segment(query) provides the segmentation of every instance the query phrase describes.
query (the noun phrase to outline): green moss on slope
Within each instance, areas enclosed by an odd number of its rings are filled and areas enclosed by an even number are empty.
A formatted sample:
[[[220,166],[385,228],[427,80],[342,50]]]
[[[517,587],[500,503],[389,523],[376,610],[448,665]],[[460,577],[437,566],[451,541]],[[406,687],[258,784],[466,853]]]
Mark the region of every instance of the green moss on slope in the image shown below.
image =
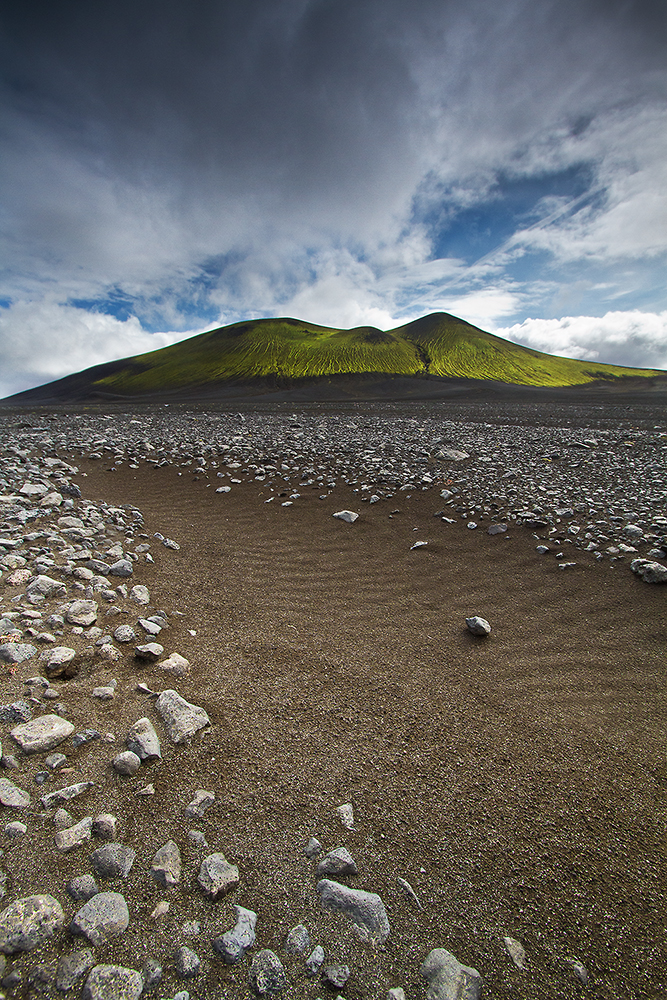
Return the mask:
[[[93,381],[92,387],[128,396],[205,386],[221,381],[250,379],[269,376],[288,379],[349,374],[392,374],[410,376],[430,374],[447,377],[496,380],[509,383],[538,386],[565,386],[582,384],[599,379],[661,374],[653,371],[576,361],[552,356],[511,343],[444,313],[436,313],[386,333],[369,327],[340,330],[285,318],[249,321],[207,332],[166,348],[116,363],[113,371]]]

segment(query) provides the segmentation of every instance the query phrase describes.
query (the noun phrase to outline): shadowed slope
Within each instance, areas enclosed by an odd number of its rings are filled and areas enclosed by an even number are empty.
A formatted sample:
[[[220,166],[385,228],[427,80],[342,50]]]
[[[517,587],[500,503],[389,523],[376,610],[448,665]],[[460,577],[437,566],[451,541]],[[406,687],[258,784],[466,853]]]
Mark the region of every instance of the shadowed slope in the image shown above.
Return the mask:
[[[494,381],[508,384],[543,387],[577,386],[597,381],[614,382],[631,377],[666,377],[664,372],[579,361],[556,357],[514,344],[445,313],[435,313],[390,331],[367,327],[339,330],[288,318],[252,320],[213,330],[157,351],[105,364],[8,398],[13,401],[78,400],[103,396],[139,398],[167,394],[190,394],[198,390],[206,392],[235,383],[255,383],[258,392],[273,386],[299,386],[300,380],[377,375]]]

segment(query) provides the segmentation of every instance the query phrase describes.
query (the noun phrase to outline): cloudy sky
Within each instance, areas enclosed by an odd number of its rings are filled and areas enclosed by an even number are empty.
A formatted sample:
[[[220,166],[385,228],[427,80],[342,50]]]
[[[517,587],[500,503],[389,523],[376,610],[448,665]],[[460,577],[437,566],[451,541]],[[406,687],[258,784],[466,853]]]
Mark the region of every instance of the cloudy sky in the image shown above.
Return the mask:
[[[166,0],[61,1],[5,0],[0,9],[0,265],[0,396],[104,361],[153,349],[206,329],[252,317],[287,315],[335,326],[373,325],[386,329],[431,311],[445,310],[517,342],[567,356],[667,368],[667,4],[662,0]]]

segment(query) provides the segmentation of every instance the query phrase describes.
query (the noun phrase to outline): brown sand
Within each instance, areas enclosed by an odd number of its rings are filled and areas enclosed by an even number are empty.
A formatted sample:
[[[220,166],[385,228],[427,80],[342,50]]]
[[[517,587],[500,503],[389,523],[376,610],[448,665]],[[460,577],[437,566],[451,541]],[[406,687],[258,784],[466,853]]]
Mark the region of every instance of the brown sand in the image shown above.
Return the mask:
[[[126,888],[133,915],[129,931],[97,959],[137,966],[149,955],[165,961],[166,979],[155,995],[165,998],[186,987],[193,997],[248,997],[247,962],[229,969],[211,952],[210,939],[233,926],[233,901],[259,912],[257,947],[271,947],[284,958],[291,985],[285,998],[324,996],[322,984],[304,979],[301,963],[283,956],[286,930],[302,921],[332,961],[345,961],[353,971],[344,996],[385,999],[387,988],[402,984],[409,1000],[426,996],[418,968],[430,949],[443,946],[483,974],[486,998],[653,998],[667,995],[667,960],[664,946],[667,801],[665,615],[666,588],[642,584],[623,563],[612,569],[576,552],[577,567],[563,571],[534,553],[535,539],[527,528],[494,537],[434,518],[438,493],[421,493],[368,507],[341,487],[324,501],[309,487],[291,508],[266,503],[259,483],[239,485],[228,495],[171,468],[107,471],[105,465],[77,459],[84,496],[139,505],[149,533],[158,530],[180,542],[179,553],[154,546],[156,565],[141,571],[156,608],[184,611],[163,642],[193,661],[191,677],[171,683],[153,666],[131,673],[96,662],[93,675],[68,682],[72,721],[115,732],[121,741],[130,723],[150,708],[134,688],[137,678],[158,689],[171,686],[207,709],[213,731],[183,748],[167,747],[163,764],[139,775],[156,786],[154,799],[136,799],[137,780],[119,779],[106,766],[112,748],[98,741],[86,751],[90,774],[105,776],[95,807],[121,816],[121,839],[140,850]],[[347,845],[361,871],[349,884],[380,893],[388,908],[392,931],[385,947],[375,952],[355,941],[343,920],[320,914],[313,863],[302,855],[302,844],[313,834],[329,849]],[[189,827],[182,810],[199,786],[216,791],[216,803],[199,825],[211,846],[241,868],[241,887],[221,904],[209,904],[193,886],[198,857],[184,848]],[[173,836],[188,862],[182,886],[168,894],[159,892],[146,874],[154,850]],[[168,966],[175,945],[188,943],[206,961],[206,976],[179,986]],[[120,695],[111,704],[77,707],[77,692],[117,675]],[[524,942],[528,971],[515,969],[501,941],[506,934]],[[467,634],[463,619],[473,613],[490,619],[493,635],[480,641]],[[57,883],[86,869],[82,858],[58,858]],[[344,831],[333,811],[343,801],[354,804],[356,831]],[[330,515],[345,506],[362,511],[358,523],[347,526]],[[159,898],[171,899],[171,912],[156,925],[148,915]],[[421,913],[397,884],[397,877],[408,879],[424,905]],[[591,977],[587,988],[576,979],[567,959],[583,961]],[[180,929],[185,920],[201,920],[202,936],[189,940]],[[409,551],[416,539],[428,540],[428,548]]]

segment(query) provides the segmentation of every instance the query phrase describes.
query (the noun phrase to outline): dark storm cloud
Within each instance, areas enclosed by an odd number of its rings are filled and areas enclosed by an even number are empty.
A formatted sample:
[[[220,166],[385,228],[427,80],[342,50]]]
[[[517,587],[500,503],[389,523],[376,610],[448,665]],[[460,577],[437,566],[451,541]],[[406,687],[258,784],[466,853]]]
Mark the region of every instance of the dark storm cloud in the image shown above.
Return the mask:
[[[36,351],[48,340],[47,309],[119,296],[135,303],[135,314],[152,329],[179,330],[201,326],[216,311],[220,319],[304,308],[314,320],[390,322],[398,303],[410,303],[410,268],[427,264],[439,239],[429,219],[450,227],[464,211],[502,193],[497,179],[554,177],[573,169],[589,174],[603,209],[561,213],[547,229],[533,229],[518,221],[514,250],[534,248],[559,258],[657,253],[664,247],[664,229],[649,195],[661,190],[665,158],[657,143],[664,133],[666,8],[664,3],[540,0],[251,0],[243,2],[16,2],[1,10],[0,81],[3,295],[26,308],[41,300],[30,322]],[[463,273],[450,301],[485,304],[481,316],[508,316],[522,298],[508,279],[483,288],[479,271]],[[62,311],[55,324],[64,331],[74,316]],[[451,276],[454,262],[434,270]],[[15,343],[21,338],[7,317]],[[111,324],[109,343],[120,335]]]

